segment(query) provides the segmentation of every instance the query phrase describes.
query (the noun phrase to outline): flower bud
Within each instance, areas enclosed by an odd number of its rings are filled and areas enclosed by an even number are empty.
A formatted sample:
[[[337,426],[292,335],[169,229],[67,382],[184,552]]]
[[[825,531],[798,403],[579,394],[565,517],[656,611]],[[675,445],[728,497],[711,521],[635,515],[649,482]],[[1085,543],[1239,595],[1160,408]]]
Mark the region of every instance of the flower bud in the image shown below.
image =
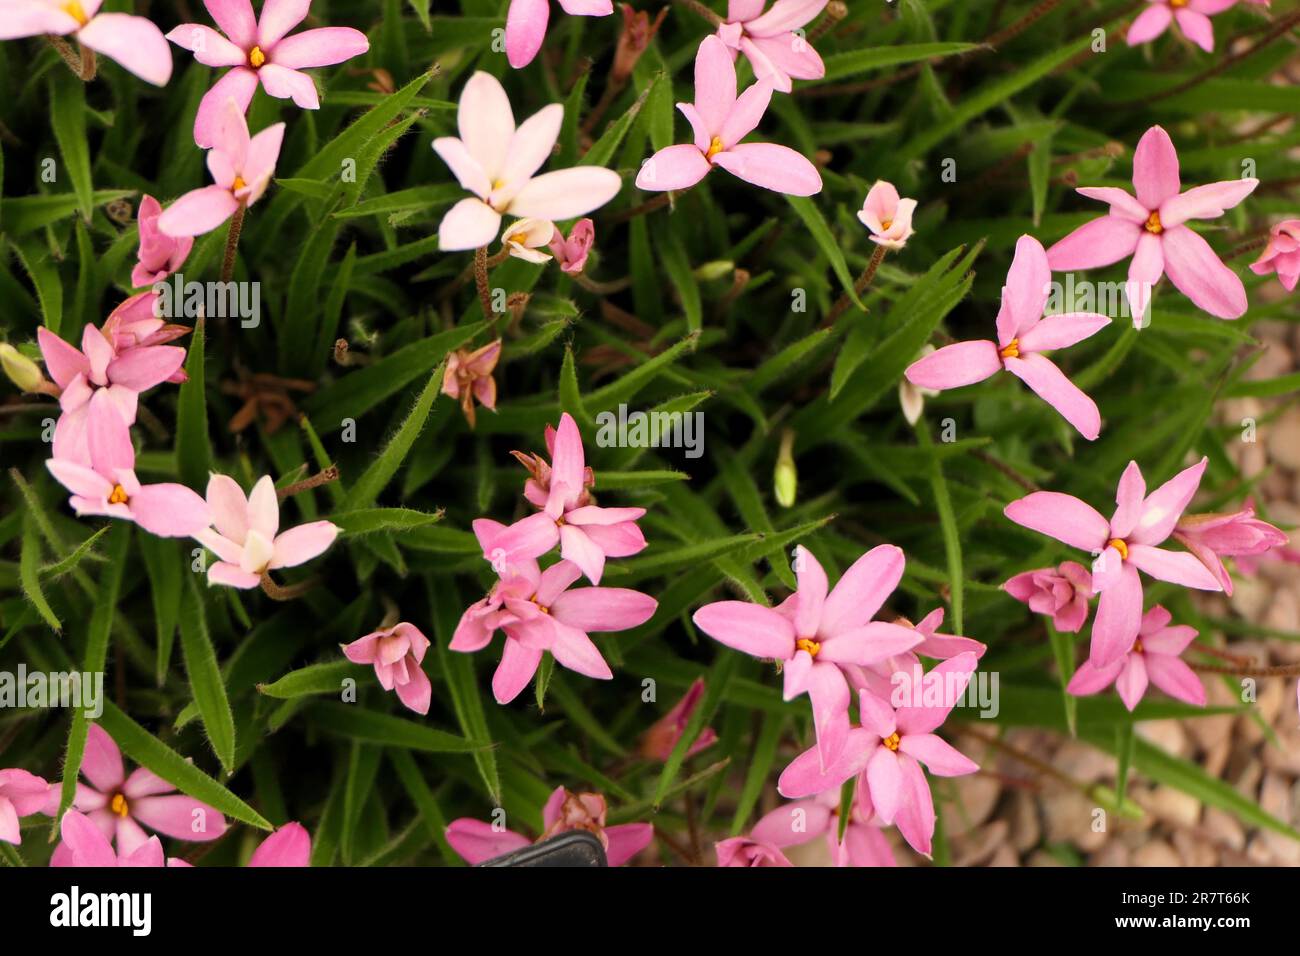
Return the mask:
[[[789,508],[795,504],[797,485],[797,471],[793,455],[794,432],[788,429],[783,432],[774,474],[775,497],[780,507]]]
[[[0,364],[8,378],[23,392],[42,392],[46,381],[38,364],[7,343],[0,343]]]

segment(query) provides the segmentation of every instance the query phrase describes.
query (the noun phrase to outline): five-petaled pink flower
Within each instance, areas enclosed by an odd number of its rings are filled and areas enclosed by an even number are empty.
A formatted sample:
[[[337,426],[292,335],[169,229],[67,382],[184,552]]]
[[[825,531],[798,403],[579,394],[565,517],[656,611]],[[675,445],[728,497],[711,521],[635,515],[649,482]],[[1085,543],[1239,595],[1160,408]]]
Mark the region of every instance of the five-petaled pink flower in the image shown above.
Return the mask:
[[[801,545],[796,548],[797,590],[776,609],[741,601],[722,601],[703,606],[692,615],[695,626],[721,643],[759,658],[781,661],[786,701],[807,692],[811,698],[819,759],[827,766],[838,757],[849,732],[850,689],[841,665],[870,666],[920,645],[924,636],[913,628],[870,620],[902,579],[905,561],[902,551],[893,545],[881,545],[864,554],[846,571],[829,595],[827,574],[814,556]]]
[[[214,125],[213,147],[208,151],[207,164],[215,184],[190,191],[173,202],[158,219],[158,227],[163,233],[175,237],[195,236],[212,231],[229,219],[242,207],[250,207],[263,195],[269,184],[281,149],[285,128],[285,123],[274,123],[251,138],[245,117],[233,98],[227,98]]]
[[[1047,255],[1037,240],[1025,234],[1017,243],[1015,256],[1002,291],[1001,307],[996,320],[997,341],[979,340],[959,342],[941,348],[910,365],[904,374],[915,386],[939,390],[974,384],[1004,369],[1017,376],[1065,418],[1085,439],[1096,440],[1101,429],[1100,413],[1092,399],[1070,381],[1042,352],[1069,347],[1096,333],[1111,322],[1106,316],[1085,311],[1043,316],[1051,289]]]
[[[582,272],[585,267],[595,236],[594,224],[590,218],[583,218],[573,225],[566,239],[557,228],[550,242],[550,250],[562,271],[568,274],[577,274]]]
[[[204,0],[204,5],[221,32],[200,24],[181,24],[166,35],[169,40],[194,53],[196,61],[210,67],[231,67],[203,97],[195,119],[194,134],[196,145],[206,149],[219,143],[220,114],[227,100],[234,99],[242,116],[248,109],[259,82],[268,95],[279,99],[291,98],[301,109],[319,109],[319,96],[313,78],[299,70],[338,64],[366,52],[370,48],[366,36],[356,29],[340,27],[310,29],[291,36],[285,36],[308,15],[310,0],[265,0],[260,17],[256,17],[250,0]]]
[[[1223,589],[1214,574],[1192,553],[1170,551],[1157,547],[1171,536],[1182,513],[1197,490],[1208,460],[1204,459],[1182,471],[1148,495],[1139,466],[1131,460],[1120,480],[1116,497],[1117,507],[1109,522],[1087,503],[1065,493],[1039,491],[1010,503],[1003,512],[1011,521],[1099,556],[1092,565],[1092,590],[1100,596],[1092,631],[1090,659],[1096,667],[1107,667],[1130,650],[1138,636],[1143,614],[1143,592],[1139,570],[1155,578],[1195,589],[1218,591]]]
[[[215,809],[193,798],[177,792],[174,785],[142,767],[126,775],[121,753],[116,743],[97,723],[89,726],[81,772],[90,785],[78,782],[72,808],[86,815],[104,839],[113,839],[118,857],[130,857],[151,839],[140,825],[176,839],[197,842],[214,841],[224,834],[227,825],[224,817]],[[65,828],[64,839],[51,858],[51,865],[78,865],[70,860],[77,849],[75,842],[70,847]],[[66,827],[67,815],[61,823]]]
[[[738,867],[745,868],[768,867],[789,867],[794,866],[775,845],[761,842],[749,837],[733,837],[715,843],[717,866],[721,868]]]
[[[158,200],[146,194],[142,199],[137,211],[139,242],[136,265],[132,270],[131,285],[137,288],[150,286],[163,280],[179,269],[191,250],[193,243],[193,237],[176,238],[165,234],[158,228],[157,221],[163,210]]]
[[[1133,158],[1133,184],[1136,197],[1117,187],[1080,187],[1077,193],[1110,204],[1110,214],[1083,225],[1053,245],[1046,254],[1052,271],[1083,270],[1111,265],[1131,255],[1126,291],[1135,326],[1140,327],[1150,301],[1150,289],[1166,273],[1173,285],[1201,309],[1220,318],[1236,319],[1245,313],[1248,302],[1241,279],[1221,261],[1205,239],[1185,224],[1192,219],[1216,219],[1246,198],[1259,185],[1256,178],[1222,181],[1181,191],[1178,154],[1169,136],[1161,126],[1153,126],[1141,137]]]
[[[1253,505],[1247,502],[1247,506],[1238,512],[1223,514],[1204,514],[1183,516],[1175,527],[1173,537],[1200,559],[1219,581],[1225,594],[1232,596],[1233,582],[1221,559],[1226,556],[1250,556],[1261,555],[1288,544],[1288,535],[1280,529],[1256,517]]]
[[[1276,274],[1283,287],[1289,291],[1294,291],[1300,276],[1300,219],[1289,219],[1278,223],[1272,227],[1268,244],[1260,258],[1250,265],[1251,270],[1258,275]]]
[[[216,530],[204,529],[193,536],[220,559],[208,567],[208,582],[246,589],[259,586],[262,575],[271,570],[297,566],[320,555],[330,547],[340,530],[332,522],[322,520],[307,523],[283,532],[279,531],[279,506],[275,484],[269,475],[261,478],[247,497],[238,484],[228,476],[213,473],[207,486],[206,497]]]
[[[38,813],[49,813],[51,801],[57,801],[56,791],[44,779],[19,768],[0,769],[0,841],[21,845],[20,818]]]
[[[1131,712],[1142,698],[1150,681],[1171,697],[1198,706],[1206,706],[1206,690],[1196,674],[1179,656],[1196,637],[1198,631],[1187,625],[1170,626],[1171,614],[1164,608],[1157,604],[1143,616],[1138,638],[1129,652],[1105,666],[1097,666],[1093,661],[1086,661],[1080,666],[1067,685],[1067,691],[1076,697],[1095,694],[1113,683],[1127,709]]]
[[[694,144],[674,145],[660,150],[643,163],[636,180],[637,187],[647,191],[681,190],[695,185],[717,165],[751,184],[790,195],[807,196],[820,192],[823,183],[815,166],[805,157],[785,145],[739,142],[756,128],[765,113],[773,91],[772,82],[759,79],[737,98],[736,72],[730,51],[717,36],[709,36],[701,43],[695,61],[695,102],[676,104],[693,128]]]
[[[896,187],[891,183],[882,180],[876,182],[868,192],[861,210],[857,214],[857,218],[871,231],[870,240],[887,249],[902,249],[914,231],[912,224],[913,214],[917,204],[915,199],[899,197]]]
[[[341,647],[348,660],[358,664],[372,664],[381,685],[386,690],[396,690],[398,697],[405,706],[419,714],[427,714],[431,703],[431,683],[421,664],[431,642],[416,626],[406,622],[401,623],[371,633]]]
[[[81,45],[114,60],[130,72],[154,85],[165,86],[171,77],[172,61],[170,50],[161,31],[152,21],[144,17],[112,12],[99,13],[103,0],[0,0],[0,40],[47,35],[74,36]]]
[[[546,34],[550,11],[550,0],[510,0],[505,26],[505,48],[509,64],[516,69],[527,66],[535,57],[541,46]],[[560,5],[567,14],[575,16],[603,17],[613,13],[612,0],[559,0]]]
[[[777,0],[767,12],[763,12],[766,0],[729,0],[727,20],[718,27],[717,35],[732,52],[733,59],[740,52],[749,60],[757,80],[770,82],[777,92],[791,93],[793,79],[819,79],[825,75],[824,63],[804,35],[803,27],[817,16],[827,4],[828,0]]]
[[[1064,561],[1056,568],[1045,568],[1021,573],[1004,582],[1003,589],[1036,613],[1052,616],[1054,628],[1063,633],[1079,633],[1088,616],[1090,600],[1093,596],[1091,572],[1076,562]]]
[[[690,686],[684,696],[646,732],[641,741],[640,752],[645,757],[663,762],[667,761],[681,738],[692,716],[703,699],[705,686],[703,678],[697,678]],[[688,758],[717,742],[717,733],[712,727],[704,727],[685,754]]]
[[[116,850],[101,828],[86,815],[74,809],[69,809],[60,822],[61,841],[49,864],[55,867],[89,868],[144,867],[164,867],[169,864],[158,836],[145,837],[132,851],[123,849],[120,840]]]
[[[1162,34],[1175,20],[1185,36],[1206,52],[1214,51],[1214,35],[1210,16],[1220,13],[1235,5],[1238,0],[1147,0],[1149,5],[1132,23],[1126,36],[1127,43],[1131,46],[1142,44]]]
[[[534,175],[549,157],[560,132],[564,109],[559,103],[546,106],[516,128],[513,112],[505,91],[496,77],[482,71],[473,74],[462,89],[457,116],[459,137],[438,137],[432,147],[450,168],[460,185],[474,195],[460,201],[445,215],[439,226],[439,248],[447,252],[484,247],[499,235],[502,215],[558,221],[582,216],[606,204],[618,194],[623,182],[617,172],[595,166],[580,166]]]
[[[573,830],[584,830],[596,836],[604,846],[609,866],[621,866],[641,852],[653,839],[653,826],[647,823],[631,823],[611,826],[606,824],[607,806],[603,796],[593,793],[574,793],[561,786],[551,793],[543,809],[543,832],[536,842]],[[514,831],[498,829],[494,824],[470,818],[461,818],[451,822],[445,832],[447,841],[460,856],[473,865],[507,854],[531,845],[534,841]]]
[[[850,820],[846,826],[843,843],[839,839],[840,790],[830,789],[818,795],[784,804],[767,813],[752,829],[750,839],[781,849],[807,843],[819,837],[824,837],[830,850],[833,865],[837,867],[892,867],[897,865],[891,848],[883,833],[880,820],[871,806],[869,797],[858,796],[853,803]]]

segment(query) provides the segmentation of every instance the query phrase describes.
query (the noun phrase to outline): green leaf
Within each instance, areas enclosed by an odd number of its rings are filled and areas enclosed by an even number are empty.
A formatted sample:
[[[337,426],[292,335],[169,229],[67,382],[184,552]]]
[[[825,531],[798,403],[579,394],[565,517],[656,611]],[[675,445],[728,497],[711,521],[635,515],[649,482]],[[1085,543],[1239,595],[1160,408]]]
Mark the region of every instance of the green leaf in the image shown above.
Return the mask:
[[[178,469],[183,483],[194,489],[204,489],[207,483],[212,460],[208,431],[205,386],[205,344],[206,320],[201,317],[196,322],[191,337],[185,366],[188,379],[180,385],[177,407],[177,424],[175,444]]]
[[[192,693],[210,743],[227,774],[233,773],[235,765],[235,731],[233,717],[215,652],[208,629],[204,599],[194,574],[188,574],[181,598],[180,620],[181,649]]]
[[[40,566],[41,550],[40,539],[35,528],[35,521],[29,511],[24,517],[19,566],[20,583],[25,596],[46,623],[56,634],[62,632],[62,624],[47,601],[40,582]]]
[[[49,116],[67,174],[71,182],[82,219],[89,223],[94,209],[93,186],[86,125],[85,84],[68,70],[57,69],[50,71],[50,97]]]
[[[152,598],[156,645],[156,681],[161,686],[166,678],[179,617],[182,588],[182,576],[185,572],[185,558],[176,541],[145,534],[140,536],[140,546],[147,570]]]
[[[346,660],[342,660],[308,666],[290,672],[273,682],[255,685],[258,692],[269,697],[288,700],[311,695],[341,692],[344,680],[364,675],[365,668]]]
[[[661,806],[671,786],[685,761],[687,753],[703,729],[712,718],[727,691],[741,657],[737,652],[726,651],[719,653],[705,680],[705,692],[698,706],[692,714],[665,765],[656,784],[652,804],[656,807]]]
[[[958,528],[940,457],[935,455],[930,462],[930,482],[939,518],[949,575],[949,594],[953,615],[953,633],[964,634],[963,601],[964,579],[960,528]],[[922,448],[932,447],[928,427],[924,422],[918,422],[917,433]]]
[[[105,525],[96,531],[79,544],[75,550],[58,562],[42,566],[39,570],[40,578],[48,580],[55,580],[73,571],[87,558],[97,561],[104,561],[103,557],[94,552],[94,545],[111,529],[111,525]]]
[[[436,753],[468,753],[490,746],[486,742],[459,737],[410,720],[367,710],[355,704],[333,703],[317,703],[307,711],[314,724],[324,730],[350,739]]]
[[[344,537],[361,535],[384,531],[400,532],[430,525],[442,519],[443,515],[441,511],[429,513],[403,508],[371,508],[332,514],[329,519],[339,527]]]
[[[810,198],[786,195],[786,199],[807,227],[814,241],[828,260],[834,273],[839,280],[846,294],[859,309],[866,310],[854,288],[854,279],[850,273],[840,245],[833,235],[821,212]]]
[[[1056,663],[1066,723],[1072,737],[1077,733],[1077,698],[1068,692],[1067,687],[1075,669],[1073,640],[1070,635],[1061,633],[1053,625],[1049,619],[1045,624]]]
[[[351,219],[374,215],[389,215],[404,213],[422,212],[434,208],[452,204],[465,196],[465,190],[457,183],[444,183],[396,191],[364,201],[332,213],[334,219]]]
[[[657,76],[654,81],[621,116],[607,127],[605,131],[594,143],[579,161],[579,165],[608,166],[615,152],[630,129],[653,89],[660,82],[661,76]]]
[[[840,80],[876,69],[922,61],[936,60],[980,48],[980,44],[953,42],[935,42],[931,43],[901,44],[865,48],[831,55],[824,57],[825,73],[822,78],[810,82],[808,86]]]

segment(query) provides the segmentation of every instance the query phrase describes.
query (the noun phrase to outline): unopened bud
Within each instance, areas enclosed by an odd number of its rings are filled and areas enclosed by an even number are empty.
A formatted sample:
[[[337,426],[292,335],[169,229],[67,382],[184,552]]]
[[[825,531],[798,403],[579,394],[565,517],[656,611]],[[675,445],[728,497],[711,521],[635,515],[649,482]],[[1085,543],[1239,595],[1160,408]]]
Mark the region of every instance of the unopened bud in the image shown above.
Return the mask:
[[[782,436],[774,473],[774,486],[776,500],[781,507],[788,508],[795,504],[797,485],[797,471],[793,455],[793,447],[795,435],[791,429],[785,429]]]
[[[723,260],[715,260],[704,263],[694,270],[694,277],[701,281],[710,281],[724,278],[732,274],[735,267],[734,262]]]
[[[36,393],[45,391],[46,381],[38,364],[7,343],[0,343],[0,362],[7,376],[20,391]]]

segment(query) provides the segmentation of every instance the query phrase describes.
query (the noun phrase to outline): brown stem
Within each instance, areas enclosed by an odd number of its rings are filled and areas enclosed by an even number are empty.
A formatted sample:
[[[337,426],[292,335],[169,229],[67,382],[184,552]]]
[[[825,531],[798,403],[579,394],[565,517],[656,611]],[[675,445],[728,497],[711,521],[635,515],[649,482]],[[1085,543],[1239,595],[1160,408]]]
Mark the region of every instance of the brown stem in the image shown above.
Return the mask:
[[[999,460],[993,456],[981,450],[974,450],[970,453],[976,458],[991,466],[1024,489],[1031,492],[1036,492],[1042,490],[1032,480],[1025,476],[1011,466]]]
[[[584,273],[570,274],[574,282],[588,291],[600,296],[615,294],[629,288],[631,284],[630,277],[604,282],[590,278]]]
[[[281,501],[305,491],[316,488],[339,479],[340,473],[338,466],[333,464],[316,474],[305,479],[290,484],[277,490],[277,497]]]
[[[82,67],[81,58],[73,47],[60,36],[47,34],[45,38],[60,56],[71,71],[81,79],[82,73]]]
[[[872,256],[863,272],[855,283],[854,290],[859,298],[871,283],[886,253],[886,249],[883,245],[877,244]],[[848,294],[844,292],[834,304],[828,313],[823,324],[824,327],[831,326],[848,308],[853,303]]]
[[[260,581],[262,590],[271,598],[278,601],[290,601],[302,596],[317,584],[319,579],[314,576],[296,584],[282,587],[275,582],[267,572],[263,572]]]
[[[1040,19],[1045,16],[1061,4],[1062,0],[1043,0],[1027,12],[1017,21],[987,37],[984,42],[987,46],[996,48],[1017,36]]]
[[[1247,254],[1264,246],[1269,242],[1271,235],[1271,231],[1265,231],[1264,233],[1240,244],[1221,258],[1227,260],[1235,258],[1239,256]]]
[[[80,45],[80,51],[78,75],[85,82],[90,82],[94,80],[97,74],[97,61],[95,51],[83,45]]]
[[[722,17],[697,0],[674,0],[677,4],[690,10],[711,23],[715,27],[721,25],[724,21]]]
[[[1300,676],[1300,664],[1266,666],[1262,667],[1246,667],[1241,665],[1231,664],[1219,665],[1198,663],[1188,661],[1188,666],[1195,671],[1207,673],[1214,673],[1245,677],[1291,677]]]
[[[230,220],[221,274],[221,283],[230,282],[234,272],[237,248],[241,233],[247,205],[241,201]]]
[[[815,42],[832,30],[848,13],[847,4],[839,0],[832,0],[825,8],[822,18],[809,30],[806,38],[809,43]]]
[[[981,733],[969,727],[963,726],[958,728],[959,732],[979,740],[989,746],[1007,755],[1042,774],[1063,784],[1086,794],[1090,792],[1089,787],[1081,781],[1075,779],[1043,761],[995,737]]]
[[[474,277],[484,319],[494,324],[496,315],[491,302],[491,292],[488,282],[488,264],[487,247],[483,246],[475,250],[473,263]]]
[[[1198,652],[1247,667],[1254,667],[1254,658],[1248,656],[1233,654],[1214,646],[1199,644],[1192,644],[1192,649]]]

